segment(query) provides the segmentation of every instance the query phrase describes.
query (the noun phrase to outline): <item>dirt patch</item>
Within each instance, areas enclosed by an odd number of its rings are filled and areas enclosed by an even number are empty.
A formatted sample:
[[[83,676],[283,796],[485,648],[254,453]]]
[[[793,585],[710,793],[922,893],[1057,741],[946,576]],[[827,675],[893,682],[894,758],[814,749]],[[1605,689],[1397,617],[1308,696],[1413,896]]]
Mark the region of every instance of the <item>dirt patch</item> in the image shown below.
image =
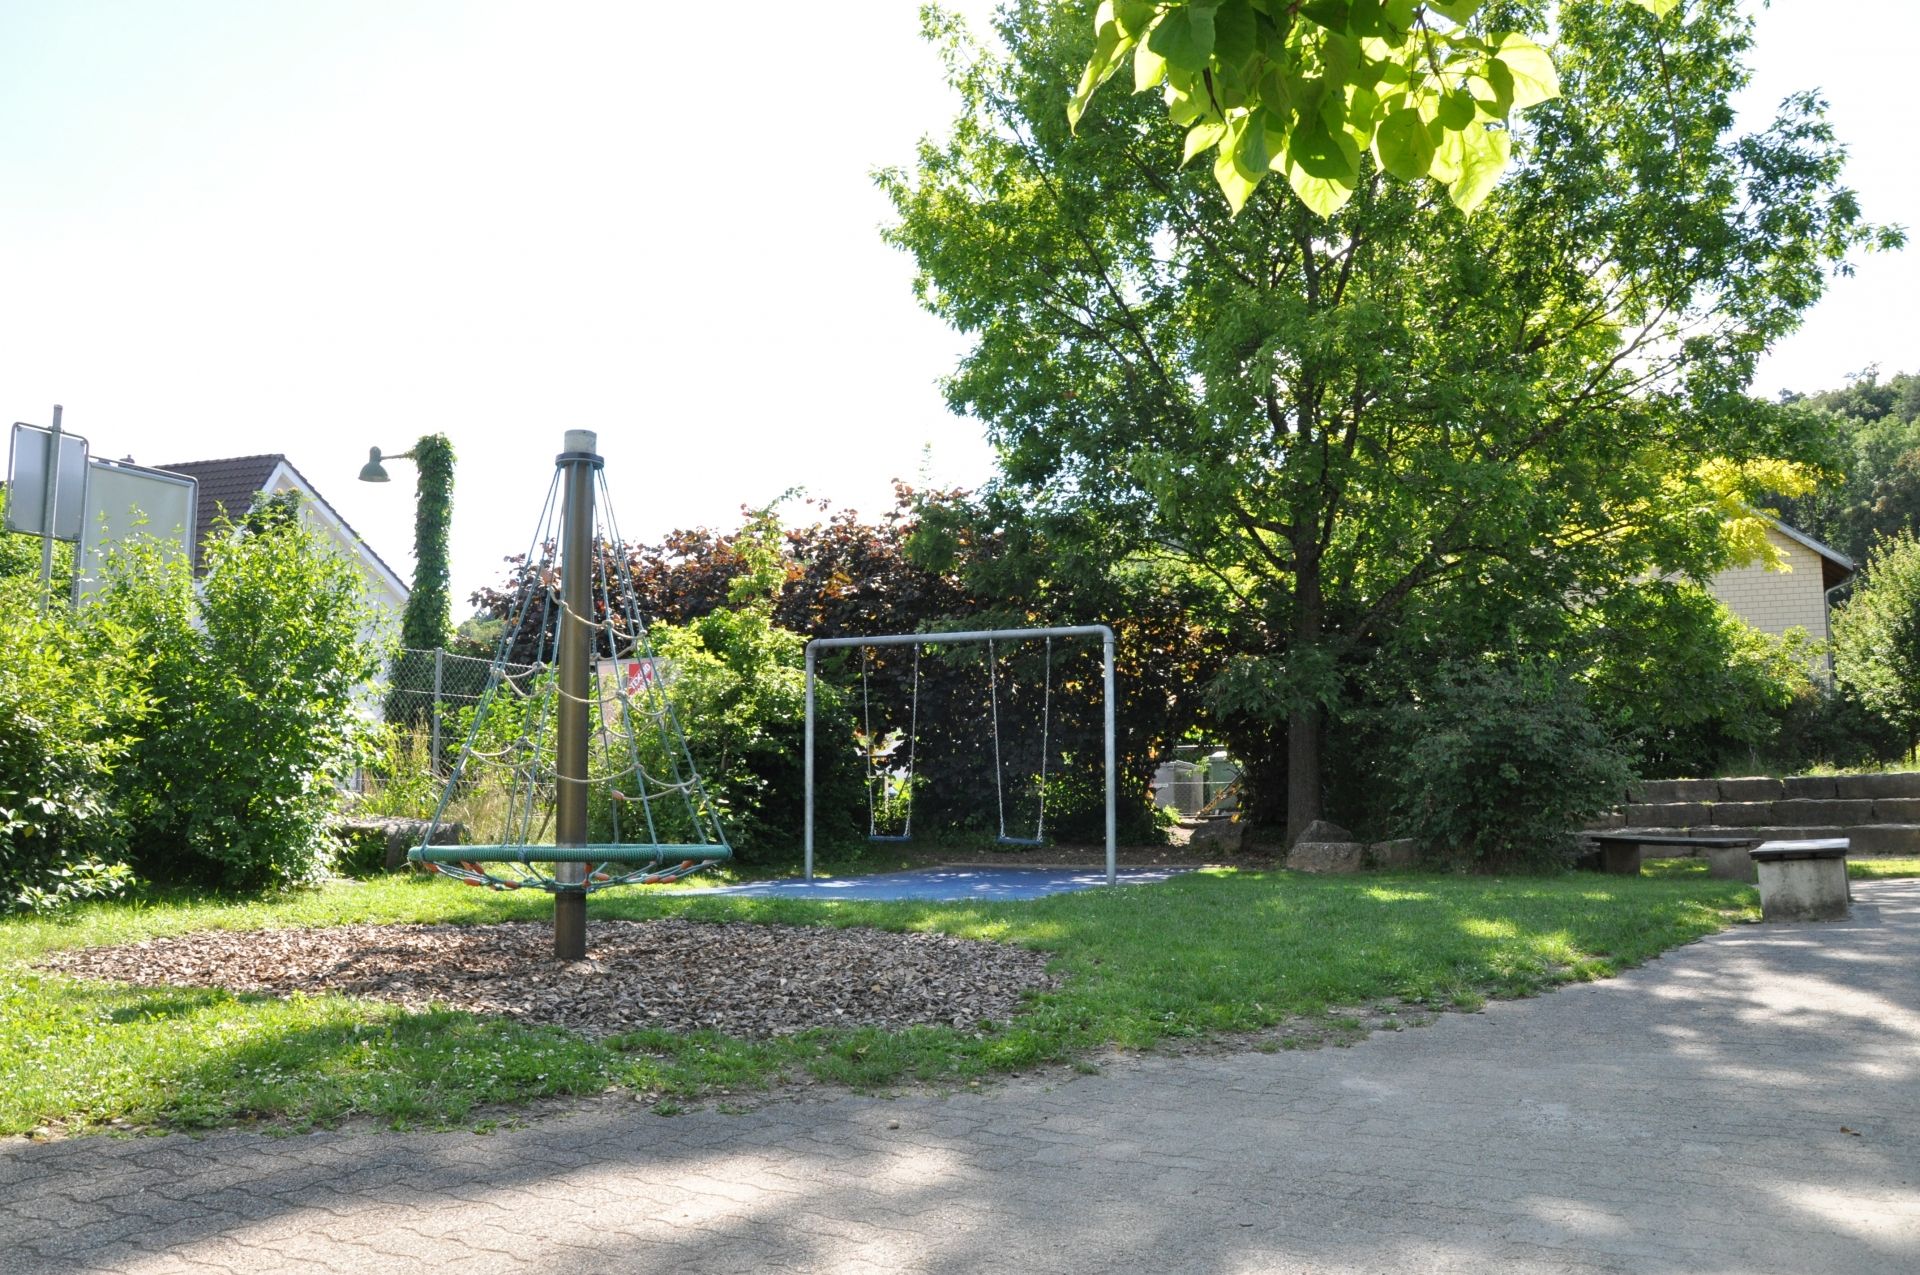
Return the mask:
[[[436,1005],[562,1027],[594,1038],[646,1028],[719,1031],[737,1037],[764,1038],[824,1027],[947,1025],[966,1028],[1015,1016],[1027,992],[1054,987],[1044,952],[938,934],[663,919],[590,923],[586,961],[566,963],[553,960],[551,927],[534,923],[482,925],[354,925],[334,928],[207,932],[57,953],[38,968],[144,986],[213,987],[275,995],[332,993],[388,1001],[416,1011]]]

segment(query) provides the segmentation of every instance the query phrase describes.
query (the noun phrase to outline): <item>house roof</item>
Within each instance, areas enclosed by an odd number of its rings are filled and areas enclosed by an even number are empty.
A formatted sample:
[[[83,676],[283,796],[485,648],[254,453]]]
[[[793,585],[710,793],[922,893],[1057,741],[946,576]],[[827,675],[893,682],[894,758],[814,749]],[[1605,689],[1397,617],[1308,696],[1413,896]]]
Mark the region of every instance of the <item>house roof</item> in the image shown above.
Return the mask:
[[[1769,519],[1773,526],[1783,534],[1826,559],[1850,571],[1855,570],[1857,566],[1850,557],[1830,547],[1788,524],[1775,519]]]
[[[251,509],[257,496],[273,487],[275,478],[284,470],[294,484],[344,530],[380,573],[386,576],[403,595],[409,590],[403,581],[282,453],[274,453],[167,464],[159,468],[194,478],[198,484],[196,524],[202,531],[194,550],[195,573],[203,573],[206,537],[219,513],[238,520]]]
[[[1797,529],[1777,519],[1767,518],[1768,522],[1783,535],[1817,554],[1822,560],[1823,585],[1829,589],[1835,588],[1856,573],[1857,566],[1851,558]]]
[[[166,464],[158,467],[193,478],[197,483],[196,526],[200,529],[202,542],[221,512],[234,519],[242,518],[252,507],[257,496],[266,486],[274,471],[285,458],[281,453]],[[194,547],[194,566],[196,573],[204,571],[204,552],[200,543]]]

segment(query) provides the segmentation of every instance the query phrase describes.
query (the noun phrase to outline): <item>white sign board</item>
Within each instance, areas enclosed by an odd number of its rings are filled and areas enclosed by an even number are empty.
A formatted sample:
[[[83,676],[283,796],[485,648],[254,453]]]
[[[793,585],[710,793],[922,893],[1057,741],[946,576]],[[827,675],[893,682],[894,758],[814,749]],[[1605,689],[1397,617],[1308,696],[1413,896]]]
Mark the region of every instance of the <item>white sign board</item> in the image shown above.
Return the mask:
[[[58,487],[51,518],[46,498],[53,438],[52,430],[15,422],[12,432],[4,530],[69,541],[78,540],[82,525],[88,454],[88,444],[82,436],[60,433]]]
[[[96,589],[110,547],[136,535],[151,537],[167,546],[168,555],[190,560],[196,532],[197,484],[191,477],[123,462],[95,459],[86,466],[85,523],[77,546],[73,596],[77,605]]]

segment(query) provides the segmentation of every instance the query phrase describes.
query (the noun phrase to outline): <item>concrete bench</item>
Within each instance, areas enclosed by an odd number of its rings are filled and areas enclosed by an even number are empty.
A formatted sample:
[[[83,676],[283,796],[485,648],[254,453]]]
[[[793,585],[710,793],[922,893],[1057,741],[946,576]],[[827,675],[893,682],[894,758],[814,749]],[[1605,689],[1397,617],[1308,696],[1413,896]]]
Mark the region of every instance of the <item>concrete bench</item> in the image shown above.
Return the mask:
[[[1602,872],[1625,875],[1639,875],[1642,846],[1682,846],[1707,850],[1710,863],[1710,875],[1727,879],[1753,879],[1732,874],[1747,868],[1743,858],[1757,842],[1758,838],[1738,836],[1694,836],[1617,831],[1613,832],[1588,832],[1581,834],[1588,840],[1598,844],[1600,857],[1599,868]],[[1731,852],[1724,862],[1714,856],[1721,852]]]
[[[1850,842],[1845,838],[1793,841],[1769,841],[1749,852],[1758,870],[1758,882],[1764,919],[1768,921],[1831,920],[1847,918],[1851,894],[1846,862]]]

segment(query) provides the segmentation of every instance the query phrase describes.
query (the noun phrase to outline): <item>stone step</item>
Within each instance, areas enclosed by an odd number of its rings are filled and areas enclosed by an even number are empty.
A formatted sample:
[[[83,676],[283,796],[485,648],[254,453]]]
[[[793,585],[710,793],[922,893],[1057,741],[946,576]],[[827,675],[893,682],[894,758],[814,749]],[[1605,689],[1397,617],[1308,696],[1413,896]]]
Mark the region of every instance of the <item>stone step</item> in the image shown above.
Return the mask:
[[[1795,799],[1814,800],[1861,800],[1920,799],[1920,772],[1889,772],[1885,773],[1835,776],[1733,777],[1717,779],[1646,780],[1630,785],[1625,800],[1634,805],[1656,805],[1687,802],[1758,802]]]
[[[1771,826],[1812,826],[1842,824],[1920,823],[1920,798],[1834,799],[1789,798],[1769,801],[1636,803],[1627,805],[1620,814],[1624,826],[1685,828],[1712,825],[1740,828]]]
[[[1806,840],[1845,837],[1850,841],[1850,854],[1861,856],[1903,856],[1920,855],[1920,822],[1912,823],[1875,823],[1842,825],[1743,826],[1717,825],[1653,826],[1633,824],[1625,828],[1612,828],[1607,831],[1629,831],[1661,836],[1750,836],[1762,840]],[[1643,852],[1644,857],[1688,857],[1696,852],[1680,846],[1653,846]]]

